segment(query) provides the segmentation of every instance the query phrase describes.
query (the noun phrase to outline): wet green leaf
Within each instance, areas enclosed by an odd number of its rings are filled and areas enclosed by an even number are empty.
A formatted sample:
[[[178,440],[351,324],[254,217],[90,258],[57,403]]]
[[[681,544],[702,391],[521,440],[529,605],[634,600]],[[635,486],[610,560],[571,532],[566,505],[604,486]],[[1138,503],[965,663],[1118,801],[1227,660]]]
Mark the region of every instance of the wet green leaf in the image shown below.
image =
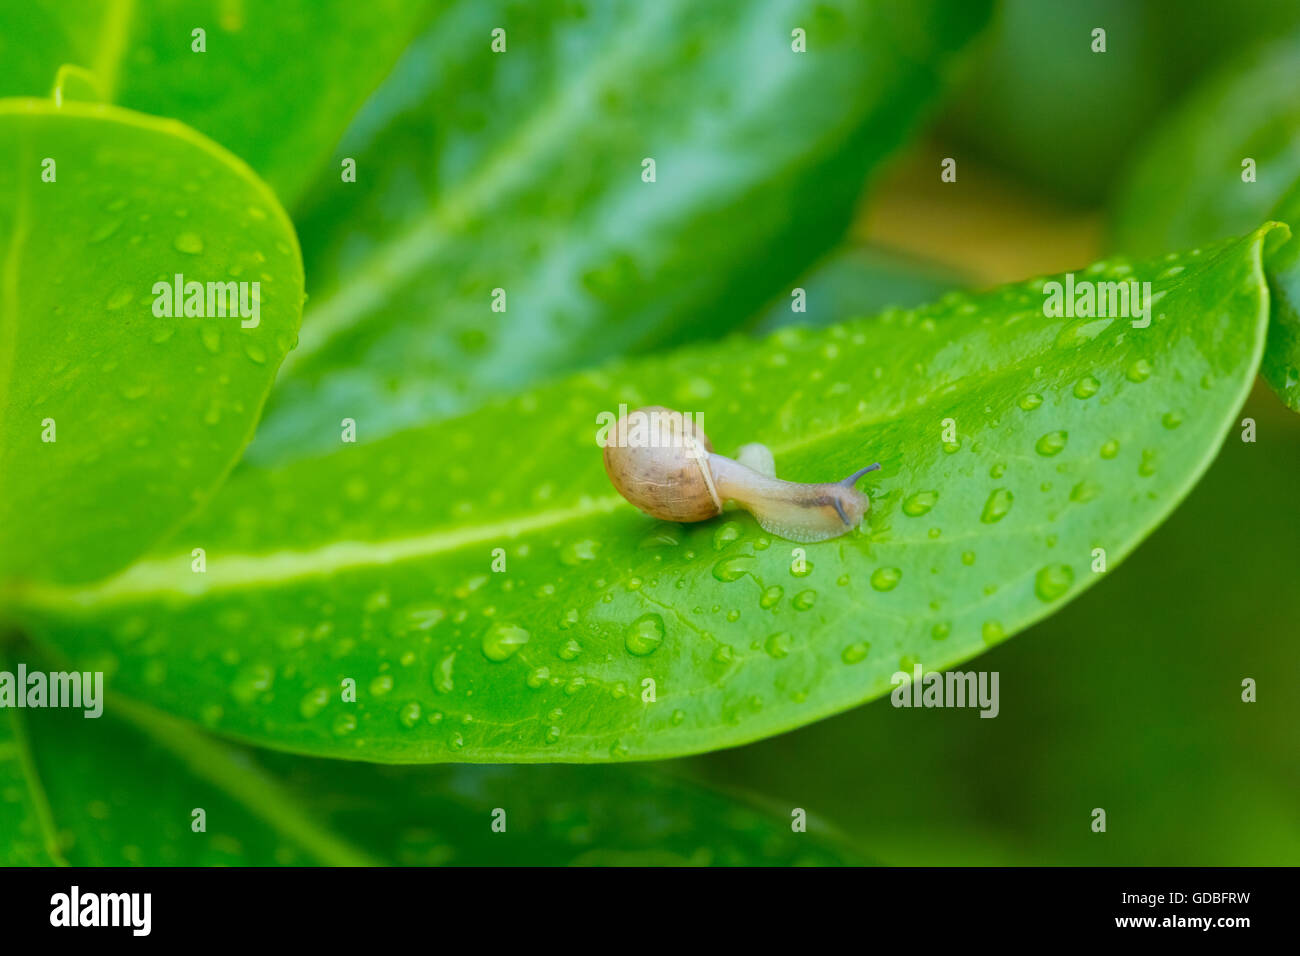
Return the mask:
[[[226,0],[77,0],[25,0],[0,6],[0,96],[48,96],[58,68],[67,62],[87,70],[94,82],[78,84],[75,94],[184,122],[230,149],[263,176],[286,205],[292,205],[326,159],[352,115],[390,69],[418,27],[430,18],[431,4],[412,0],[277,0],[273,3],[230,2]]]
[[[182,125],[108,107],[34,100],[0,100],[0,579],[85,581],[113,572],[135,558],[204,502],[247,444],[277,367],[296,335],[302,304],[302,264],[291,224],[265,185],[240,160]],[[261,285],[258,325],[236,313],[222,318],[156,317],[154,284],[180,275],[197,282],[255,281]],[[244,299],[252,315],[254,288]]]
[[[817,331],[786,330],[763,342],[735,340],[583,374],[461,418],[275,470],[244,470],[171,551],[157,554],[101,586],[32,593],[28,622],[39,639],[113,674],[116,687],[223,732],[290,750],[383,761],[552,762],[655,758],[733,745],[789,729],[889,692],[895,671],[952,666],[1047,615],[1099,578],[1099,548],[1112,569],[1182,499],[1218,449],[1258,369],[1268,314],[1261,268],[1266,229],[1208,250],[1142,264],[1119,260],[1090,267],[1079,280],[1151,282],[1154,295],[1149,328],[1119,319],[1045,317],[1043,279],[976,294],[951,293],[935,305]],[[800,548],[760,531],[743,511],[686,527],[645,518],[611,491],[596,443],[597,415],[624,402],[696,411],[723,454],[749,441],[769,443],[783,478],[830,481],[876,459],[885,466],[865,483],[874,505],[858,534]],[[208,548],[208,574],[190,574],[187,548]]]
[[[745,321],[841,238],[866,175],[905,138],[947,78],[950,56],[985,23],[990,6],[982,0],[918,0],[903,7],[887,0],[621,1],[584,5],[523,3],[457,3],[411,50],[357,120],[334,155],[357,160],[356,183],[322,180],[299,223],[312,284],[301,344],[288,361],[249,458],[264,464],[331,448],[344,418],[354,419],[362,442],[458,412],[549,377],[654,346],[717,334]],[[496,26],[506,29],[506,52],[493,52],[489,36]],[[807,52],[794,52],[794,30],[805,31]]]
[[[186,725],[110,698],[102,717],[88,720],[77,710],[0,711],[0,863],[13,866],[64,862],[79,866],[454,865],[770,865],[856,863],[861,859],[817,818],[808,819],[807,833],[792,833],[788,808],[766,808],[653,770],[629,767],[483,767],[395,768],[256,753],[222,743]]]

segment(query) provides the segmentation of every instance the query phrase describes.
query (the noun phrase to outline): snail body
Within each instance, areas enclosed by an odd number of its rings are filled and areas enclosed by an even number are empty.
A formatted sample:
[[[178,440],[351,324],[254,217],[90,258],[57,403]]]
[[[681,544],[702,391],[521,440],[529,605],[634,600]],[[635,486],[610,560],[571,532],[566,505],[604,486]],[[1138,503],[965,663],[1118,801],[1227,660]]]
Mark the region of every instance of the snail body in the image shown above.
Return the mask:
[[[622,441],[628,433],[624,420],[619,422],[619,440],[604,442],[604,465],[612,484],[624,498],[650,516],[676,522],[697,522],[721,515],[725,501],[733,501],[752,514],[765,531],[796,542],[809,543],[836,537],[856,528],[869,508],[869,497],[854,486],[863,474],[881,467],[876,463],[834,483],[800,483],[776,479],[771,451],[759,444],[744,445],[736,460],[715,453],[699,422],[657,405],[632,411],[627,417],[642,415],[660,424],[644,441]]]

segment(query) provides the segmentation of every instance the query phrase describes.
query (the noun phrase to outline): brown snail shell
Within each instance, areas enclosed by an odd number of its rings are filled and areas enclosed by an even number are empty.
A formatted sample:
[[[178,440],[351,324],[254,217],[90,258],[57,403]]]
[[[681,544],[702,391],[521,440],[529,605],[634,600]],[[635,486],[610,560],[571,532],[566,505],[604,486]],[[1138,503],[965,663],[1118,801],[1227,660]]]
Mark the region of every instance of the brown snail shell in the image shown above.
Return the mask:
[[[612,484],[627,500],[647,514],[665,520],[683,522],[701,521],[721,513],[722,503],[713,490],[707,457],[713,445],[694,419],[661,406],[649,406],[634,411],[619,421],[620,431],[604,447],[604,465]],[[662,422],[664,426],[650,425],[648,434],[637,435],[626,423],[639,412],[652,422]]]

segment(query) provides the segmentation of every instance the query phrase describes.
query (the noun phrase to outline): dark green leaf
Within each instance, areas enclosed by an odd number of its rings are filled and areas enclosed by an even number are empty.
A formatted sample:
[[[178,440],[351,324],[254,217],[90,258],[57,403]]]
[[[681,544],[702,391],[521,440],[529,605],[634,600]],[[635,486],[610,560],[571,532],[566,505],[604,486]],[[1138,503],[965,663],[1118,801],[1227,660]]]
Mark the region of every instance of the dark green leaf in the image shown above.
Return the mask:
[[[1019,179],[1041,184],[1057,193],[1090,204],[1106,199],[1116,178],[1153,126],[1201,76],[1259,41],[1300,27],[1300,6],[1290,0],[1075,0],[1063,4],[1034,0],[1004,0],[996,28],[942,123],[946,133],[961,146],[953,152],[958,157],[973,151],[1017,173]],[[1187,248],[1205,239],[1246,232],[1264,218],[1265,207],[1227,231],[1174,244],[1157,252]],[[1093,52],[1095,29],[1106,30],[1105,52]]]
[[[1118,194],[1114,210],[1113,247],[1128,255],[1153,255],[1183,249],[1241,233],[1267,218],[1277,201],[1300,175],[1300,40],[1300,32],[1251,51],[1202,84],[1150,137]],[[1243,160],[1255,162],[1255,182],[1243,181]]]
[[[1114,243],[1119,249],[1136,254],[1152,254],[1205,242],[1239,231],[1268,216],[1300,228],[1300,90],[1295,81],[1300,72],[1300,32],[1251,52],[1203,84],[1151,139],[1120,194],[1115,210]],[[1279,249],[1268,265],[1275,307],[1261,372],[1289,407],[1300,411],[1300,323],[1295,316],[1300,295],[1300,243],[1292,241]],[[1242,166],[1247,159],[1254,163],[1253,179]],[[1289,195],[1278,200],[1295,183]]]
[[[523,3],[457,5],[416,45],[365,109],[336,153],[357,159],[357,183],[342,183],[335,174],[315,190],[313,210],[299,220],[313,286],[301,343],[287,365],[249,458],[263,464],[334,447],[343,418],[354,419],[361,442],[475,406],[485,398],[631,351],[719,333],[749,318],[841,237],[866,174],[903,141],[946,78],[948,59],[987,19],[988,3],[969,0],[837,0],[833,2],[629,0],[587,5]],[[489,34],[497,26],[507,29],[507,52],[493,53]],[[806,30],[807,53],[792,52],[792,30]],[[656,161],[655,182],[642,181],[646,158]]]
[[[857,856],[819,820],[809,819],[807,834],[791,832],[789,808],[768,810],[654,771],[637,768],[519,767],[392,768],[254,753],[216,741],[183,724],[110,698],[103,717],[88,720],[77,710],[0,711],[0,807],[0,863],[17,866],[65,860],[79,866],[558,864],[643,865],[842,864],[856,862]],[[29,727],[33,753],[4,731],[16,721]],[[496,810],[504,811],[505,832],[492,829]]]

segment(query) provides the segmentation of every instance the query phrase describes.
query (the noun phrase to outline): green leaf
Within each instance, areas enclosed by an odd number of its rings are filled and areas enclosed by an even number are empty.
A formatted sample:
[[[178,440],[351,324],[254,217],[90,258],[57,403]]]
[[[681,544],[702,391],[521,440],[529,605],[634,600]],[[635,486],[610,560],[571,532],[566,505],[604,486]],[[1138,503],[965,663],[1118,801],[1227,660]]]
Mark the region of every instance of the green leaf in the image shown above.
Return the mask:
[[[1240,231],[1266,217],[1300,225],[1300,91],[1294,79],[1300,71],[1300,32],[1256,49],[1205,82],[1151,138],[1117,198],[1113,227],[1115,247],[1133,254],[1152,254],[1198,244]],[[1278,249],[1267,265],[1275,306],[1261,372],[1289,408],[1300,411],[1300,322],[1295,311],[1300,297],[1300,243],[1293,241]],[[1255,181],[1243,181],[1245,159],[1255,162]]]
[[[1300,176],[1300,89],[1295,81],[1300,72],[1300,31],[1283,39],[1252,50],[1207,80],[1150,136],[1139,158],[1116,194],[1111,246],[1128,255],[1154,255],[1190,247],[1241,233],[1268,217],[1278,199]],[[1243,181],[1243,160],[1254,159],[1256,181]]]
[[[1105,200],[1133,150],[1189,86],[1246,47],[1300,27],[1300,6],[1287,0],[1234,0],[1233,4],[1179,0],[1072,0],[1068,3],[1045,3],[1040,0],[1004,0],[987,44],[944,117],[943,128],[960,146],[1059,194],[1089,204]],[[1265,217],[1261,213],[1212,238],[1248,231]],[[1094,52],[1094,30],[1105,29],[1106,52]],[[1190,248],[1198,239],[1172,245],[1169,249]]]
[[[328,156],[348,120],[387,73],[419,25],[428,20],[430,4],[405,0],[278,0],[274,3],[232,3],[225,0],[81,0],[75,4],[50,0],[29,0],[0,6],[0,96],[47,96],[59,66],[73,62],[95,75],[97,98],[147,113],[179,119],[229,148],[260,172],[286,205],[292,205]],[[197,29],[203,30],[203,52],[195,51]]]
[[[243,470],[183,540],[209,549],[208,574],[190,574],[187,552],[159,554],[97,587],[34,592],[27,622],[39,640],[111,674],[117,688],[226,733],[285,749],[380,761],[555,762],[657,758],[739,744],[803,724],[889,692],[894,672],[950,667],[1040,619],[1094,582],[1098,547],[1112,568],[1177,505],[1216,453],[1259,367],[1268,303],[1260,264],[1268,226],[1239,241],[1150,263],[1098,263],[1080,278],[1152,282],[1151,326],[1133,329],[1127,319],[1046,319],[1043,279],[976,294],[951,293],[935,305],[815,332],[788,329],[763,342],[735,340],[583,374],[458,419],[274,470]],[[652,522],[611,491],[596,443],[597,415],[620,404],[662,403],[699,413],[720,452],[757,440],[774,448],[779,475],[796,480],[829,481],[877,459],[885,465],[866,485],[874,504],[860,533],[805,547],[806,569],[790,543],[760,532],[743,511],[689,527]],[[942,439],[949,418],[958,440]]]
[[[1158,73],[1164,57],[1152,55],[1158,42],[1169,43],[1167,28],[1156,33],[1143,24],[1145,3],[1118,4],[1081,0],[1065,4],[1042,3],[1038,0],[1004,0],[1000,16],[967,80],[957,92],[945,118],[945,129],[966,147],[1013,171],[1021,178],[1081,202],[1094,201],[1104,194],[1132,136],[1158,111],[1162,84]],[[1092,29],[1106,27],[1110,41],[1106,54],[1092,53]]]
[[[792,833],[788,814],[642,768],[520,767],[393,768],[255,753],[217,741],[191,727],[110,697],[103,717],[88,720],[76,709],[5,710],[0,719],[0,863],[13,866],[65,862],[80,866],[556,864],[641,865],[845,864],[859,862],[855,853],[821,822],[810,818],[807,835]],[[28,726],[31,746],[3,734],[15,721]],[[505,810],[506,832],[493,832],[493,812]],[[195,809],[203,810],[203,829],[195,831]]]
[[[205,501],[247,443],[279,362],[294,340],[301,312],[303,279],[299,252],[291,225],[274,197],[242,162],[186,127],[109,107],[33,100],[0,100],[0,582],[17,575],[35,581],[86,581],[113,572],[134,559]],[[196,281],[256,280],[261,286],[260,325],[244,329],[240,316],[208,319],[154,317],[155,283],[177,274]]]
[[[1300,240],[1294,237],[1269,256],[1267,265],[1272,304],[1271,317],[1265,354],[1261,369],[1262,375],[1288,407],[1300,412]],[[1300,231],[1300,178],[1282,199],[1274,211],[1273,218],[1291,224],[1294,231]]]
[[[543,379],[616,356],[725,331],[748,318],[841,237],[865,177],[904,139],[946,79],[949,57],[988,19],[988,2],[920,0],[902,7],[886,0],[716,2],[618,0],[579,7],[564,3],[458,4],[417,43],[361,114],[335,154],[357,159],[357,182],[322,181],[300,223],[313,287],[300,345],[287,364],[249,459],[263,464],[333,447],[343,418],[355,419],[360,442],[458,412]],[[494,54],[489,39],[494,27],[507,29],[507,51]],[[807,53],[791,50],[795,28],[807,31]],[[646,158],[655,160],[655,182],[643,181]]]

